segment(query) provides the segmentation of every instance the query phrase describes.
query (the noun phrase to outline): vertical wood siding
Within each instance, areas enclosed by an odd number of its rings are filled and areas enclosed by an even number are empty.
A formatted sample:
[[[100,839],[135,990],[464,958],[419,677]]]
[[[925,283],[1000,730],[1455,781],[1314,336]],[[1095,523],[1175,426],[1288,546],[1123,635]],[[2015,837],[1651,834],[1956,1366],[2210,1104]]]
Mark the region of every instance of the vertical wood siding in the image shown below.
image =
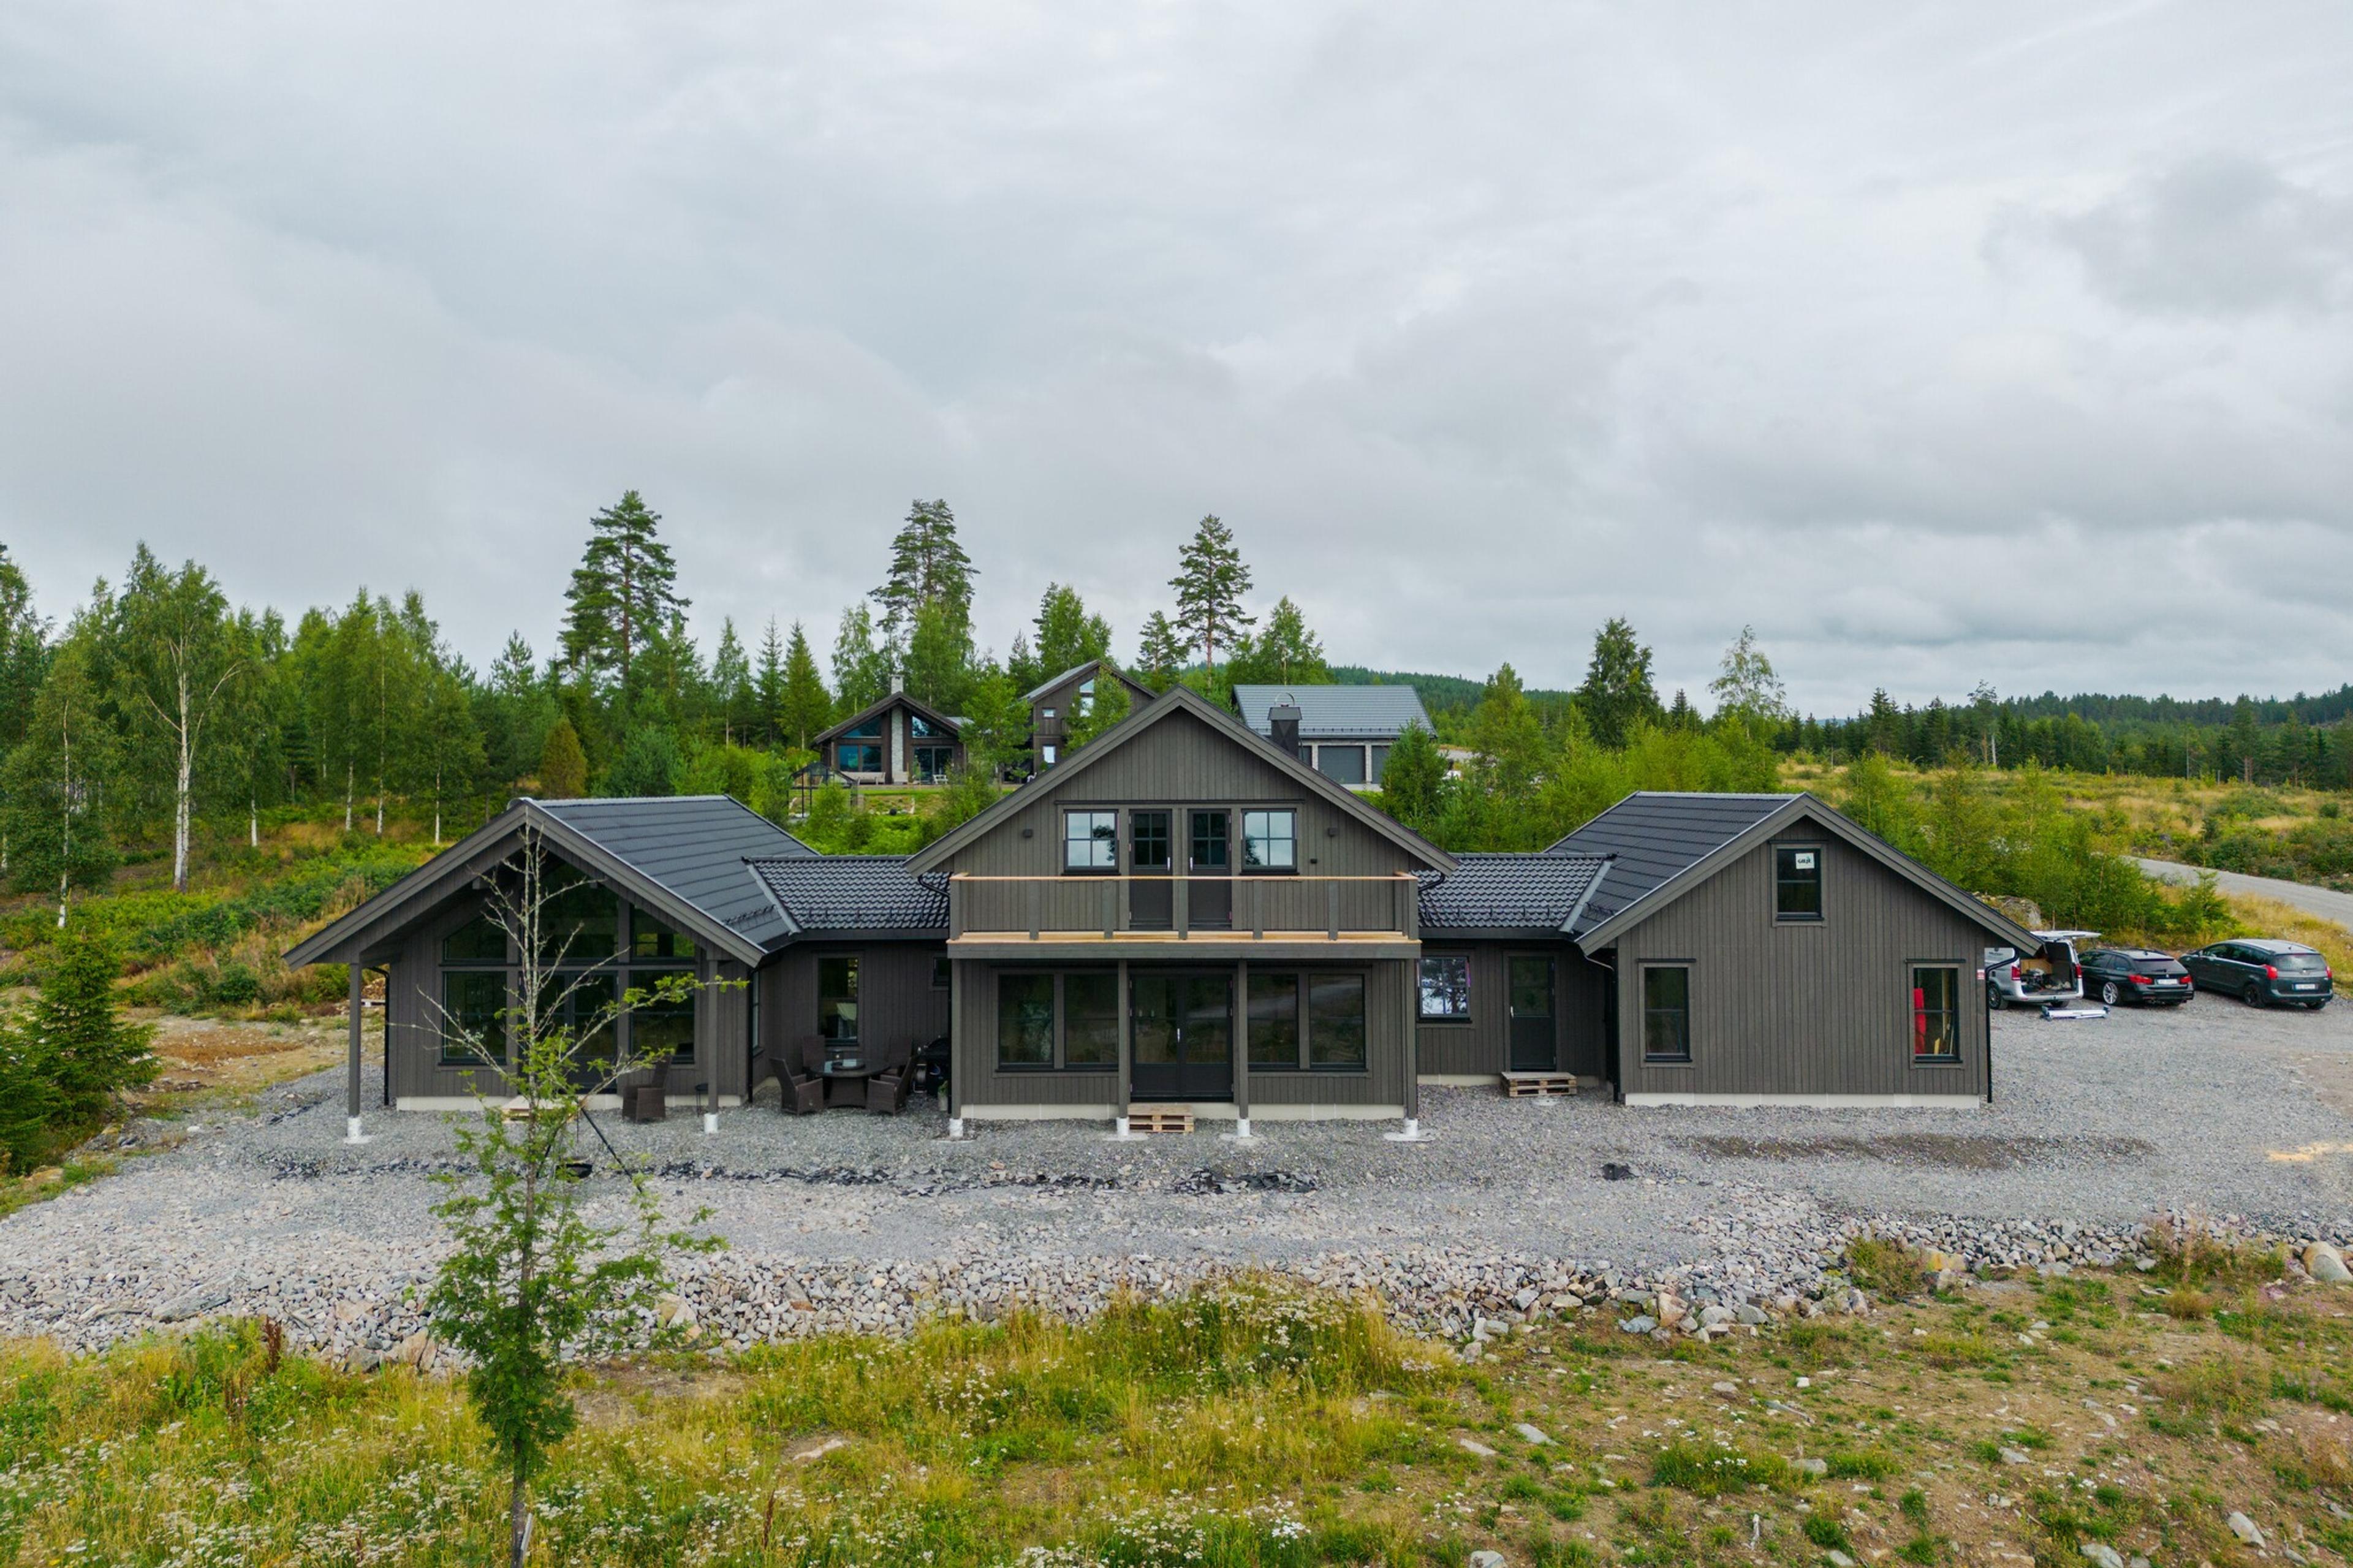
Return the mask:
[[[1794,825],[1779,841],[1819,845],[1824,852],[1823,921],[1799,924],[1774,921],[1774,847],[1762,845],[1621,937],[1616,953],[1623,985],[1619,1028],[1625,1091],[1717,1094],[1983,1095],[1988,1080],[1988,1026],[1978,973],[1986,939],[1979,928],[1839,839]],[[1691,1065],[1677,1067],[1642,1063],[1641,966],[1683,960],[1691,964]],[[1960,969],[1958,1065],[1915,1067],[1911,1059],[1910,966],[1915,962],[1948,964]]]
[[[1420,1020],[1418,1026],[1421,1076],[1503,1073],[1509,1065],[1508,961],[1513,955],[1550,956],[1555,962],[1555,1044],[1556,1069],[1595,1079],[1604,1072],[1607,1044],[1603,1015],[1608,974],[1570,943],[1500,942],[1492,941],[1446,942],[1442,933],[1424,933],[1424,954],[1467,953],[1471,957],[1472,1014],[1466,1022]]]
[[[889,1047],[925,1044],[950,1031],[949,991],[931,985],[934,961],[944,952],[944,944],[929,941],[883,943],[847,943],[790,948],[761,970],[761,1051],[774,1059],[782,1059],[802,1037],[818,1032],[818,963],[821,956],[853,955],[859,957],[860,1040]]]

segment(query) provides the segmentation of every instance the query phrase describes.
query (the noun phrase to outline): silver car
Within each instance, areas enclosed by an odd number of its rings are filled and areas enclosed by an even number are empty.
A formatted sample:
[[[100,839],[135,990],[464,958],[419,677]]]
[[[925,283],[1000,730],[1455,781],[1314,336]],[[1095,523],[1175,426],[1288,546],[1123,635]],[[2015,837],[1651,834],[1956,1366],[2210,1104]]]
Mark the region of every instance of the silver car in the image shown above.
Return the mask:
[[[2042,945],[2031,954],[2009,947],[1987,948],[1984,956],[1988,1007],[1998,1011],[2011,1005],[2040,1007],[2082,1001],[2084,994],[2077,944],[2097,939],[2099,932],[2088,931],[2037,931],[2032,933]]]

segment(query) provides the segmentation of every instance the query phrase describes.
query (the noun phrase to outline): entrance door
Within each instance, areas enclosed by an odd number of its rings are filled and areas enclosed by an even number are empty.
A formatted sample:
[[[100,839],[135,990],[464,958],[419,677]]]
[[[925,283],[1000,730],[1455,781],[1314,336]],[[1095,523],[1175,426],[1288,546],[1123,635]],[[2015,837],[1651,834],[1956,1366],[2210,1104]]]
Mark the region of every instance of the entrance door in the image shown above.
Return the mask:
[[[1232,979],[1226,973],[1155,972],[1133,973],[1130,981],[1133,1032],[1132,1098],[1140,1100],[1221,1100],[1232,1099]]]
[[[1508,959],[1509,1045],[1510,1068],[1512,1071],[1547,1072],[1557,1070],[1555,1010],[1554,961],[1546,956],[1517,956]]]

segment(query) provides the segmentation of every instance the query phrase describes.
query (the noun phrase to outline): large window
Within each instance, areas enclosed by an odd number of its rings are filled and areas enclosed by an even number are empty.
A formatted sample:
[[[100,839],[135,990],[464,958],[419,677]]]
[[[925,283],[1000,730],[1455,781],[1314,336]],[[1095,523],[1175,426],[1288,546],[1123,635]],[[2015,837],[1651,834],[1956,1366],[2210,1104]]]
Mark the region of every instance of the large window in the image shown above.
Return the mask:
[[[859,1039],[859,958],[852,955],[818,958],[818,1034],[832,1044],[855,1045]]]
[[[1117,867],[1117,812],[1110,810],[1067,811],[1064,815],[1064,843],[1065,868],[1071,870],[1115,870]]]
[[[1366,1064],[1366,986],[1362,974],[1316,973],[1308,977],[1310,1068],[1321,1070],[1363,1070]]]
[[[1140,810],[1131,814],[1131,870],[1140,874],[1167,874],[1171,869],[1171,814],[1165,810]]]
[[[1300,985],[1298,973],[1253,973],[1250,976],[1248,990],[1248,1047],[1250,1067],[1255,1070],[1298,1070],[1302,1058],[1300,1026]]]
[[[1248,988],[1248,1043],[1250,1066],[1253,1071],[1364,1071],[1366,1065],[1366,981],[1361,973],[1318,972],[1253,972]]]
[[[1456,953],[1425,954],[1419,965],[1419,1016],[1424,1019],[1466,1020],[1471,1015],[1471,963],[1469,954]]]
[[[913,746],[914,768],[917,774],[927,779],[943,777],[952,770],[955,762],[955,748],[951,744],[934,742]]]
[[[1061,977],[1063,991],[1063,1063],[1070,1068],[1116,1068],[1120,1023],[1118,978],[1115,973],[1069,973]]]
[[[1006,974],[998,980],[998,1064],[1000,1068],[1051,1068],[1054,1064],[1055,976],[1049,974]]]
[[[545,977],[540,1019],[543,1028],[562,1030],[572,1038],[575,1057],[584,1069],[598,1062],[609,1064],[617,1058],[614,1014],[619,993],[618,976],[609,969],[586,972],[558,972]]]
[[[1368,747],[1368,769],[1369,782],[1377,785],[1382,783],[1390,746],[1384,744],[1373,744]]]
[[[540,914],[541,943],[546,963],[560,965],[586,965],[612,958],[617,952],[619,904],[615,893],[565,869],[550,868]]]
[[[1959,971],[1957,967],[1922,965],[1912,969],[1912,1056],[1915,1063],[1948,1063],[1959,1060]]]
[[[1361,784],[1366,782],[1366,747],[1360,743],[1318,745],[1315,749],[1316,769],[1326,776],[1342,784]]]
[[[1681,965],[1657,965],[1644,968],[1641,973],[1643,1060],[1657,1063],[1687,1063],[1692,1060],[1690,1021],[1690,970]]]
[[[659,1062],[665,1066],[688,1064],[693,1060],[695,996],[691,994],[672,1001],[650,1000],[632,1011],[629,1016],[631,1058],[649,1064]],[[657,975],[632,975],[632,984],[649,984]]]
[[[505,931],[487,915],[474,918],[449,933],[443,939],[441,958],[444,964],[485,963],[502,965],[506,962],[508,952]]]
[[[1821,865],[1822,851],[1819,846],[1776,846],[1776,917],[1782,921],[1820,921],[1823,915]]]
[[[443,1065],[476,1066],[505,1060],[506,975],[503,969],[445,971],[442,977],[440,1060]]]
[[[838,742],[835,746],[835,765],[838,771],[848,773],[881,773],[881,749],[879,744]]]
[[[697,956],[697,950],[691,939],[672,930],[640,908],[633,908],[630,921],[632,959],[638,963],[664,961],[680,963],[691,963]]]
[[[1295,813],[1289,809],[1242,812],[1244,869],[1252,871],[1293,870],[1297,866]]]

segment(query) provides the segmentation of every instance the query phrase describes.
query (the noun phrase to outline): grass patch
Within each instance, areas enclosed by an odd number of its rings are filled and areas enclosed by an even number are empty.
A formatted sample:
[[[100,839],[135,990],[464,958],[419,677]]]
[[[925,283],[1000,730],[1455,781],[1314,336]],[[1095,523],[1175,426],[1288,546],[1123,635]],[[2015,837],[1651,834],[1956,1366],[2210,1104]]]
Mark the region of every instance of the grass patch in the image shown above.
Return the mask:
[[[1899,1242],[1877,1237],[1861,1237],[1850,1243],[1844,1256],[1847,1271],[1860,1288],[1886,1299],[1905,1299],[1926,1293],[1933,1285],[1935,1275],[1922,1253]]]
[[[13,1178],[0,1173],[0,1219],[36,1204],[42,1203],[114,1172],[118,1163],[111,1157],[91,1156]]]
[[[1758,1488],[1786,1491],[1793,1489],[1797,1474],[1787,1459],[1768,1452],[1711,1447],[1691,1442],[1677,1442],[1661,1450],[1651,1460],[1651,1484],[1711,1498]]]

